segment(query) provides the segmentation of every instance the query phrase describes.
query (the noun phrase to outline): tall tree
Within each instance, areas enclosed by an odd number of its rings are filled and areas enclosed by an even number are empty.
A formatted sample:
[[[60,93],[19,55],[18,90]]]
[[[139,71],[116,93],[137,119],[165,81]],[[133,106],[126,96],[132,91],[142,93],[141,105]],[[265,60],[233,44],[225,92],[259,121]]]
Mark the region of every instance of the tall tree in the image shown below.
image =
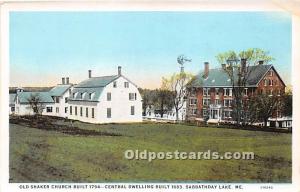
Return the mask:
[[[176,115],[176,121],[180,120],[179,119],[179,111],[183,106],[187,97],[188,92],[187,92],[186,88],[188,83],[192,80],[193,76],[193,75],[184,72],[180,72],[179,74],[174,73],[171,77],[167,78],[164,78],[163,76],[162,83],[162,88],[166,90],[168,90],[172,92],[172,99],[173,105],[175,109]]]
[[[217,61],[221,64],[223,69],[229,77],[232,85],[232,89],[234,98],[233,107],[233,115],[235,120],[238,125],[241,123],[245,123],[246,118],[244,118],[245,114],[245,109],[248,107],[244,105],[248,102],[243,102],[244,95],[244,91],[246,86],[247,81],[252,72],[252,68],[248,68],[251,66],[259,65],[270,62],[275,59],[270,56],[268,52],[258,48],[251,48],[240,52],[230,51],[218,54],[216,57]]]
[[[271,96],[267,94],[259,94],[261,95],[257,95],[250,98],[249,103],[249,112],[251,119],[251,123],[255,122],[256,121],[260,122],[264,122],[264,126],[267,126],[267,122],[270,117],[278,110],[281,110],[283,106],[282,99],[283,98],[277,95],[273,95]]]

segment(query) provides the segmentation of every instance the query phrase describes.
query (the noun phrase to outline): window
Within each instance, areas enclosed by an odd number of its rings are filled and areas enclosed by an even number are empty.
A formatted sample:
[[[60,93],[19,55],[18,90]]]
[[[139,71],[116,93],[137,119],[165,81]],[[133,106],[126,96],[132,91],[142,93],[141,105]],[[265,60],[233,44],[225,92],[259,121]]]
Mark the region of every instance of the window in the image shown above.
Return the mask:
[[[124,86],[125,88],[129,88],[129,82],[124,82]]]
[[[80,93],[80,99],[83,99],[83,93]]]
[[[273,80],[269,80],[269,85],[272,86],[273,86]]]
[[[210,99],[203,99],[203,105],[206,106],[210,105]]]
[[[72,115],[72,106],[70,106],[70,115]]]
[[[96,117],[94,115],[94,108],[92,108],[92,118]]]
[[[75,115],[77,115],[77,106],[75,106]]]
[[[89,93],[89,98],[91,101],[92,97],[92,93]]]
[[[227,118],[231,118],[231,111],[224,111],[224,117]]]
[[[107,101],[111,101],[111,93],[109,91],[107,94]]]
[[[197,109],[195,108],[190,109],[192,110],[191,113],[192,111],[192,115],[197,115]]]
[[[244,95],[247,96],[248,94],[248,88],[244,88]]]
[[[264,86],[267,86],[268,83],[267,79],[264,79]]]
[[[88,107],[86,107],[86,117],[88,117]]]
[[[59,107],[56,107],[56,113],[59,113]]]
[[[107,118],[111,118],[111,108],[107,108]]]
[[[230,88],[229,91],[229,96],[232,96],[232,88]]]
[[[76,97],[76,93],[74,93],[72,95],[74,99]]]
[[[203,88],[203,95],[205,96],[209,96],[210,94],[210,88]]]
[[[207,117],[208,115],[208,111],[204,109],[203,112],[203,117]]]
[[[129,93],[129,100],[136,100],[136,93]]]
[[[217,88],[215,88],[215,95],[218,96],[219,96],[219,89]]]
[[[273,76],[273,71],[269,71],[269,76]]]
[[[68,103],[68,97],[65,97],[65,103]]]
[[[190,100],[190,105],[196,105],[197,103],[197,99],[193,98],[191,99]]]
[[[47,113],[51,113],[52,111],[52,107],[46,107],[46,111]]]
[[[215,105],[220,105],[220,100],[219,99],[215,99]]]
[[[15,107],[11,107],[11,112],[14,112],[15,111]]]
[[[55,103],[59,103],[59,97],[55,97]]]
[[[68,107],[65,107],[65,113],[68,113]]]
[[[131,115],[135,115],[135,107],[133,106],[131,106]]]
[[[231,107],[232,101],[231,99],[224,99],[224,107]]]
[[[80,116],[83,116],[83,109],[84,108],[80,107]]]
[[[117,82],[115,80],[113,83],[113,87],[116,88],[117,88]]]

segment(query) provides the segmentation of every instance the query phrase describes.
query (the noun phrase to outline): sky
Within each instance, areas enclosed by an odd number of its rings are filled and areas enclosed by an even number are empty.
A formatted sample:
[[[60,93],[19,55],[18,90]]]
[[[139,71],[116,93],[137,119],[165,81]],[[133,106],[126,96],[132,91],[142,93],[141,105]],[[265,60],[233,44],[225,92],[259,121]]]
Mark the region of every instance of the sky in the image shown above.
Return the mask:
[[[291,15],[283,12],[10,12],[10,30],[9,34],[10,52],[10,86],[54,86],[61,82],[61,77],[70,77],[70,83],[78,83],[88,77],[88,69],[92,70],[92,76],[117,75],[117,66],[122,66],[122,73],[141,88],[156,88],[160,87],[162,77],[167,77],[178,71],[177,57],[182,54],[193,60],[185,65],[185,71],[195,74],[204,69],[204,61],[210,62],[210,68],[221,67],[215,57],[219,53],[230,50],[239,51],[251,48],[260,48],[269,52],[275,59],[272,63],[287,84],[291,82]]]

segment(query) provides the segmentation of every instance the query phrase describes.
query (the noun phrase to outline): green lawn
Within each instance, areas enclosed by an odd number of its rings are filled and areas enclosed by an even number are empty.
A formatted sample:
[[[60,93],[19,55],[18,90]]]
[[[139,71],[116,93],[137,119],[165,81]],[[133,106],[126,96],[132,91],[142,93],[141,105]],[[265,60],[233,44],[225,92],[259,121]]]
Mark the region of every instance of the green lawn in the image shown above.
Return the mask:
[[[154,124],[156,123],[98,125],[75,122],[74,126],[84,129],[120,134],[122,136],[81,136],[65,134],[60,132],[37,129],[10,123],[10,182],[107,182],[159,181],[196,181],[239,182],[291,182],[291,134],[228,129],[222,128],[212,128],[170,124]],[[164,151],[205,151],[209,150],[218,152],[253,151],[255,155],[255,160],[155,160],[151,162],[144,160],[126,160],[123,152],[129,149],[135,150]],[[58,124],[70,124],[70,123],[57,120]]]

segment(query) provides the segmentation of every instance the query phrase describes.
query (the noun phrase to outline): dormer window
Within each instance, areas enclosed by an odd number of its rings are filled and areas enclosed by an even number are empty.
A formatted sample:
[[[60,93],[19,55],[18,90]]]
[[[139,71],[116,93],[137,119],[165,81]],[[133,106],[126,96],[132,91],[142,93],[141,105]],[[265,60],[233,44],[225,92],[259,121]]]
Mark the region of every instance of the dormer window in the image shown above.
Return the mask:
[[[72,95],[74,99],[76,97],[76,93],[74,93]]]
[[[92,97],[92,93],[89,93],[89,98],[91,101]]]
[[[113,83],[113,87],[116,88],[117,88],[117,82],[115,80]]]
[[[85,93],[80,93],[80,99],[82,99],[84,94]]]

